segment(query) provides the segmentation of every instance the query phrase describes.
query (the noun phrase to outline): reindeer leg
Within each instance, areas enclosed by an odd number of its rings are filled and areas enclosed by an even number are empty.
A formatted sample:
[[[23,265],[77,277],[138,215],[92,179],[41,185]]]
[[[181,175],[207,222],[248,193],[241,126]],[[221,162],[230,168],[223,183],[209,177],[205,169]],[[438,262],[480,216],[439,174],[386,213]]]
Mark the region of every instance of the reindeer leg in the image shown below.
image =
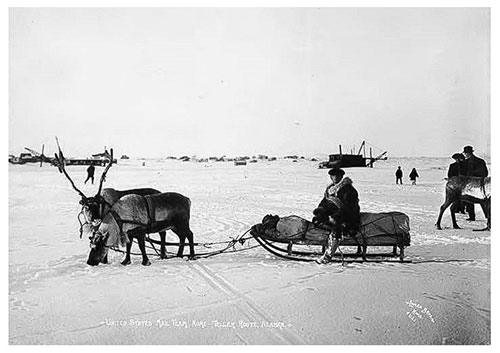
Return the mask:
[[[183,257],[183,253],[185,244],[186,237],[183,232],[176,228],[172,228],[171,230],[179,237],[179,246],[177,254],[178,257]]]
[[[435,225],[438,230],[441,230],[441,222],[443,214],[448,207],[452,204],[452,201],[448,198],[446,198],[445,202],[441,205],[440,210],[440,212],[437,221]]]
[[[129,238],[130,240],[126,245],[126,255],[125,259],[120,263],[123,265],[127,265],[131,264],[130,255],[131,248],[132,246],[133,238]]]
[[[138,242],[139,248],[140,248],[143,259],[142,261],[142,265],[146,266],[150,266],[151,264],[151,263],[148,258],[146,253],[145,242],[145,236],[144,234],[137,236]]]
[[[193,260],[195,256],[194,245],[193,234],[189,227],[189,221],[187,220],[181,224],[181,232],[183,235],[185,240],[186,236],[189,241],[189,246],[190,250],[189,259]]]
[[[172,230],[179,236],[180,242],[179,250],[177,256],[182,257],[185,244],[186,238],[189,240],[189,244],[190,250],[189,259],[194,259],[195,254],[194,249],[194,247],[193,234],[189,228],[188,224],[182,224],[177,228]]]
[[[189,241],[190,252],[189,259],[194,259],[195,255],[194,246],[194,237],[192,231],[187,226],[186,234]]]
[[[487,212],[488,212],[487,217],[487,229],[490,230],[491,230],[491,197],[489,197],[486,202]]]
[[[166,240],[166,231],[161,231],[163,232],[159,232],[160,237],[161,241],[160,257],[161,259],[165,259],[167,258],[166,251],[166,244],[165,246]]]
[[[491,208],[490,210],[491,205],[491,201],[492,200],[488,199],[480,203],[480,204],[485,215],[487,219],[487,227],[482,229],[474,230],[477,231],[484,231],[491,230]]]
[[[456,215],[454,211],[450,209],[451,218],[452,220],[452,224],[454,229],[461,229],[458,225],[456,221]]]
[[[456,229],[460,229],[460,228],[456,222],[456,214],[458,211],[460,207],[460,201],[456,201],[452,203],[450,208],[450,212],[452,220],[453,228]]]

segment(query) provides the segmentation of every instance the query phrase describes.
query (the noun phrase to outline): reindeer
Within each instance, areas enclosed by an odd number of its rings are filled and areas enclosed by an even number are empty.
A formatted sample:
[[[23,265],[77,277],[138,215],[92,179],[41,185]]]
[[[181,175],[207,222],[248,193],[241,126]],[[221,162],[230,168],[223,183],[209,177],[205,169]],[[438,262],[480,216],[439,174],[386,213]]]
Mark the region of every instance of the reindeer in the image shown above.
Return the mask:
[[[491,184],[490,177],[455,176],[448,179],[445,190],[445,202],[441,205],[439,215],[436,224],[437,229],[441,230],[441,220],[445,210],[456,201],[463,201],[480,204],[487,219],[487,227],[481,230],[490,230],[491,226]],[[455,229],[460,229],[456,221],[455,212],[450,211],[454,230]]]
[[[130,254],[132,243],[131,239],[136,238],[142,255],[142,265],[147,266],[151,265],[145,250],[145,235],[154,232],[164,232],[170,229],[179,236],[180,243],[177,255],[182,258],[186,237],[189,241],[190,251],[189,259],[194,259],[194,251],[193,234],[189,228],[190,210],[190,199],[178,193],[162,193],[160,194],[143,196],[139,195],[127,195],[118,200],[104,218],[95,233],[91,243],[91,250],[87,264],[92,265],[98,265],[107,254],[109,247],[122,245],[126,244],[126,256],[121,265],[127,265],[131,263]]]
[[[97,265],[101,262],[107,263],[108,245],[103,252],[99,245],[103,235],[109,236],[109,231],[102,230],[107,228],[107,222],[118,221],[122,223],[131,223],[121,219],[117,209],[126,215],[127,209],[123,209],[123,203],[127,204],[139,214],[141,210],[136,207],[140,204],[145,207],[149,215],[150,208],[167,212],[151,215],[156,218],[152,219],[148,216],[147,223],[141,223],[135,222],[143,232],[139,235],[135,229],[125,229],[132,231],[124,237],[122,227],[118,230],[121,238],[127,246],[127,259],[121,263],[125,265],[130,263],[130,254],[131,240],[128,236],[137,238],[144,258],[145,254],[143,250],[145,234],[156,232],[160,234],[161,241],[160,258],[166,258],[166,230],[171,229],[178,235],[181,240],[177,256],[182,257],[186,236],[190,242],[190,258],[194,258],[193,235],[189,228],[190,200],[186,197],[176,193],[168,193],[162,194],[158,190],[150,188],[134,189],[121,191],[110,188],[102,189],[106,175],[113,162],[113,152],[112,148],[110,159],[101,176],[98,192],[94,197],[88,197],[76,187],[64,166],[64,157],[58,143],[59,155],[55,155],[59,171],[64,174],[71,184],[73,188],[81,197],[80,203],[86,216],[95,226],[92,231],[91,244],[92,249],[87,262],[90,265]],[[145,197],[151,195],[167,195],[160,199],[156,199],[152,205]],[[134,196],[129,198],[115,208],[112,207],[122,198],[127,196]],[[144,266],[150,264],[147,258],[143,262]],[[177,217],[167,216],[169,211]],[[116,238],[119,234],[113,234],[112,238]],[[82,229],[80,229],[80,238],[82,235]],[[117,232],[116,227],[113,231]],[[109,216],[113,217],[112,221]]]

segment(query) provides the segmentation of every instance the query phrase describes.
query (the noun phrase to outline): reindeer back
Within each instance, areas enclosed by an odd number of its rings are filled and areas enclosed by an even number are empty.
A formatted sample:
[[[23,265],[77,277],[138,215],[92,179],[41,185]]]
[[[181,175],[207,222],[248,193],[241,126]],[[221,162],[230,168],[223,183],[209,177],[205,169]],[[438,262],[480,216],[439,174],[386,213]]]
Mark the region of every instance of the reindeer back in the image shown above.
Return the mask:
[[[456,176],[449,179],[446,185],[447,192],[452,192],[463,197],[467,197],[480,200],[485,199],[491,197],[491,181],[490,177],[484,177],[460,176]]]

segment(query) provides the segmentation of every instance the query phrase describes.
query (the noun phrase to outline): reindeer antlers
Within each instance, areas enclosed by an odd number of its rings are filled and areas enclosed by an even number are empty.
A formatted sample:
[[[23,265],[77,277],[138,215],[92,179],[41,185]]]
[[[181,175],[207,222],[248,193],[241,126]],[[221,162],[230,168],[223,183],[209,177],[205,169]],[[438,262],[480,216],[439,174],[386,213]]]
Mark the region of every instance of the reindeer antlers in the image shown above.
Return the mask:
[[[102,189],[103,183],[105,180],[106,175],[113,163],[113,150],[111,147],[109,157],[109,161],[104,170],[101,176],[100,181],[99,187],[97,195],[100,195]]]
[[[58,147],[59,155],[55,153],[55,161],[56,159],[58,169],[60,173],[63,173],[70,182],[72,186],[79,194],[83,199],[84,199],[88,198],[77,188],[72,180],[66,171],[64,165],[65,167],[64,157],[59,144],[58,138],[56,136],[56,142]]]
[[[59,153],[60,154],[55,154],[55,159],[60,173],[63,173],[70,182],[72,186],[80,195],[84,199],[88,198],[77,188],[65,169],[65,162],[64,157],[59,144],[58,138],[56,136],[56,141]],[[97,195],[100,195],[105,178],[107,173],[109,169],[113,163],[113,150],[111,147],[110,151],[110,155],[108,153],[109,161],[104,170],[101,176],[99,187]]]

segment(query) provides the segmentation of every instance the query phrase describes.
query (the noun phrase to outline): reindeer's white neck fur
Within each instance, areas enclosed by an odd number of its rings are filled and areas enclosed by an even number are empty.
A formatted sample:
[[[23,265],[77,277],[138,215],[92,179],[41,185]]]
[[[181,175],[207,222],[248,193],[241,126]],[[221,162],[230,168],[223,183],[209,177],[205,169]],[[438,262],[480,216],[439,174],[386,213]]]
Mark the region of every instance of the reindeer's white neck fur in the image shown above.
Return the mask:
[[[137,223],[146,225],[148,222],[147,215],[144,211],[145,207],[141,207],[146,202],[142,196],[132,194],[124,196],[114,204],[112,208],[113,212],[109,212],[104,218],[101,226],[103,235],[106,230],[108,234],[107,246],[122,246],[130,241],[126,235],[126,232],[131,229],[138,227]],[[121,231],[113,213],[117,213],[123,222]]]
[[[107,246],[115,246],[113,247],[125,246],[129,241],[128,237],[124,234],[121,233],[120,228],[116,220],[112,214],[108,213],[103,220],[98,230],[103,234],[107,234],[108,235],[106,243]]]

